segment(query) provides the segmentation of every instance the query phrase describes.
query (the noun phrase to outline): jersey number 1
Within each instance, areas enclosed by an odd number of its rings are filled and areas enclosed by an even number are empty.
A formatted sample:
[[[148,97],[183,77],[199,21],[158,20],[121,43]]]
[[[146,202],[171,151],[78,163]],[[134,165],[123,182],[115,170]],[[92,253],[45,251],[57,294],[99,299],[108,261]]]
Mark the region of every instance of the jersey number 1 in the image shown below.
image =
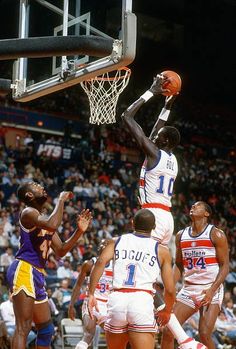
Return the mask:
[[[124,283],[125,286],[135,286],[134,278],[135,274],[135,270],[136,266],[135,264],[130,264],[127,266],[128,272],[128,274],[125,282]]]

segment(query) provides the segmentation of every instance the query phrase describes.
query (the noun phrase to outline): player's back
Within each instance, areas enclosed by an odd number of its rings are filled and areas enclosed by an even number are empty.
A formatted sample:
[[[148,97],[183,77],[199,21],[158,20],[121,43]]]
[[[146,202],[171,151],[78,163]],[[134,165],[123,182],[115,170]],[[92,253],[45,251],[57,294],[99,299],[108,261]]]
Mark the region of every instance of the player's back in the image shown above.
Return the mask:
[[[153,283],[156,282],[160,273],[160,269],[158,259],[158,243],[152,238],[142,235],[136,235],[133,233],[122,235],[117,241],[115,248],[115,252],[113,272],[113,288],[116,289],[124,288],[146,290],[154,291],[153,288]]]
[[[177,176],[178,172],[178,165],[176,157],[173,153],[169,153],[163,150],[159,150],[157,154],[157,158],[156,165],[149,169],[147,169],[147,160],[145,160],[141,169],[140,178],[140,184],[139,189],[141,201],[142,204],[147,203],[159,203],[171,207],[171,198],[173,194],[173,190],[174,182]]]

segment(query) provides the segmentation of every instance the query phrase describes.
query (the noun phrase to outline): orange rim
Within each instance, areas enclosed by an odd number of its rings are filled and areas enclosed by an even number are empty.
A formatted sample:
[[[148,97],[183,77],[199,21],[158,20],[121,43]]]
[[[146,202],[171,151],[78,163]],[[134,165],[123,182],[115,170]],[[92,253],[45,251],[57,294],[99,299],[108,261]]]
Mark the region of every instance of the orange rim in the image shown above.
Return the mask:
[[[117,76],[113,77],[109,77],[97,76],[93,78],[83,81],[86,82],[91,82],[92,80],[103,81],[114,81],[127,78],[131,75],[131,69],[127,67],[120,67],[122,68],[118,68],[117,71],[125,70],[124,71],[126,72],[125,75]],[[108,74],[109,72],[105,73],[103,74]]]

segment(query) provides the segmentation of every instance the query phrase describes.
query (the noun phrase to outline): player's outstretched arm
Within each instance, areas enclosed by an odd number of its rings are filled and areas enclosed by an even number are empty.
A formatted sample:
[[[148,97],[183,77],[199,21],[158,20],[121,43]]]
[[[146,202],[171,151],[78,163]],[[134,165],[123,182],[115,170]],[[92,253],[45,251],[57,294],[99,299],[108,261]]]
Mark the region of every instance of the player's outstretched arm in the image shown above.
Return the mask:
[[[64,242],[63,243],[57,233],[54,234],[52,238],[52,244],[51,246],[52,248],[58,256],[62,257],[66,255],[66,253],[70,251],[74,246],[77,241],[84,233],[87,229],[92,219],[92,215],[90,211],[87,209],[88,210],[83,210],[78,217],[77,222],[77,228],[73,234],[69,239]]]
[[[173,103],[176,98],[177,95],[173,95],[169,96],[166,96],[165,103],[165,104],[159,115],[157,120],[150,134],[149,139],[154,142],[158,133],[158,132],[165,124],[168,119]]]
[[[21,222],[26,229],[31,229],[32,227],[36,227],[50,231],[55,231],[60,225],[62,220],[64,208],[64,203],[73,195],[72,192],[61,192],[56,205],[53,211],[50,216],[46,216],[39,213],[39,211],[32,207],[28,207],[24,209],[21,215]]]
[[[140,149],[147,155],[153,155],[153,151],[156,156],[156,147],[153,147],[153,144],[148,137],[146,137],[142,129],[138,123],[134,119],[134,117],[142,105],[149,100],[152,96],[161,94],[167,90],[162,88],[163,81],[165,83],[165,79],[162,75],[157,75],[150,89],[146,91],[143,95],[130,106],[126,110],[122,115],[123,120],[125,124],[129,130],[131,135],[132,135]]]
[[[182,254],[180,246],[180,241],[182,233],[182,230],[176,234],[175,245],[176,243],[176,250],[175,263],[173,269],[174,281],[175,285],[181,278],[183,273],[183,269]]]
[[[85,277],[89,275],[91,271],[93,264],[94,263],[90,260],[88,261],[86,261],[82,264],[81,271],[77,280],[73,288],[71,298],[68,309],[68,317],[72,319],[73,321],[75,318],[76,314],[75,310],[74,305],[76,302],[80,293],[80,291],[85,279]]]
[[[202,291],[205,295],[201,302],[202,307],[203,306],[208,306],[211,301],[216,291],[219,287],[225,280],[225,279],[229,272],[229,249],[227,239],[225,233],[221,230],[217,228],[213,228],[213,230],[211,234],[211,239],[215,247],[216,251],[216,258],[219,264],[219,271],[217,276],[215,280],[209,289]]]

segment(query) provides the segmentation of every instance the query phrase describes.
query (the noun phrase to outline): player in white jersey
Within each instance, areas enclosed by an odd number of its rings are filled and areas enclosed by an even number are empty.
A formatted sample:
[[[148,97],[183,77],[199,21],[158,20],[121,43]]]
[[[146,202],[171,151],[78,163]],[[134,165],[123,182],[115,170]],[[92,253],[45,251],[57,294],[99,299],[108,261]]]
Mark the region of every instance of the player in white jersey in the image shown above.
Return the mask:
[[[164,126],[168,118],[172,104],[176,96],[170,96],[166,97],[165,104],[151,133],[150,137],[145,136],[144,132],[138,123],[134,120],[134,116],[140,108],[148,99],[154,95],[159,95],[166,91],[162,86],[167,79],[160,75],[157,75],[150,89],[147,91],[137,100],[122,114],[123,119],[131,134],[136,141],[138,146],[145,153],[145,160],[141,170],[139,187],[140,197],[140,202],[143,208],[148,208],[154,213],[156,220],[156,226],[152,233],[153,237],[162,244],[168,245],[174,230],[174,223],[171,211],[171,200],[173,193],[173,188],[176,177],[178,173],[178,166],[176,158],[172,151],[180,143],[180,135],[178,130],[174,127],[168,126]]]
[[[174,313],[181,324],[182,324],[193,314],[197,311],[200,311],[199,330],[199,335],[200,339],[206,346],[209,349],[215,348],[211,335],[214,329],[215,322],[220,310],[223,297],[223,283],[229,271],[229,256],[227,239],[223,231],[208,223],[211,213],[211,209],[209,205],[204,202],[200,201],[191,206],[190,215],[193,224],[177,233],[176,239],[176,259],[174,269],[174,274],[175,282],[177,282],[183,273],[183,286],[177,296],[177,301],[174,307]],[[162,339],[162,349],[174,349],[174,341],[170,332],[165,328]]]
[[[112,261],[106,265],[103,273],[96,286],[95,291],[95,296],[98,303],[99,310],[94,315],[94,319],[91,319],[88,312],[88,288],[86,291],[86,297],[83,302],[82,311],[82,319],[83,323],[84,333],[82,340],[77,344],[75,349],[87,349],[89,345],[93,342],[93,348],[95,348],[98,343],[100,331],[98,325],[103,326],[107,316],[107,306],[108,296],[110,293],[112,285],[113,269],[113,265]],[[89,284],[89,276],[94,265],[97,259],[98,258],[94,257],[90,260],[85,261],[82,265],[81,271],[73,289],[68,311],[68,316],[74,321],[76,314],[74,306],[77,300],[84,281],[86,281],[87,285]],[[99,253],[104,247],[105,240],[102,240],[100,246]]]
[[[110,294],[108,302],[108,316],[104,326],[106,333],[107,344],[109,349],[124,349],[129,341],[133,349],[154,349],[154,338],[157,330],[154,312],[153,296],[155,292],[153,285],[156,281],[160,272],[162,277],[165,289],[164,295],[165,301],[165,307],[158,314],[158,321],[164,326],[169,320],[173,304],[175,300],[175,292],[172,274],[171,257],[167,248],[161,245],[151,237],[151,231],[155,225],[155,218],[152,212],[147,209],[141,209],[135,215],[133,223],[134,225],[134,232],[129,234],[124,234],[119,239],[110,240],[109,244],[102,251],[91,273],[89,291],[89,311],[93,319],[93,307],[98,310],[95,294],[96,285],[107,263],[112,259],[114,264],[113,271],[113,292]]]

